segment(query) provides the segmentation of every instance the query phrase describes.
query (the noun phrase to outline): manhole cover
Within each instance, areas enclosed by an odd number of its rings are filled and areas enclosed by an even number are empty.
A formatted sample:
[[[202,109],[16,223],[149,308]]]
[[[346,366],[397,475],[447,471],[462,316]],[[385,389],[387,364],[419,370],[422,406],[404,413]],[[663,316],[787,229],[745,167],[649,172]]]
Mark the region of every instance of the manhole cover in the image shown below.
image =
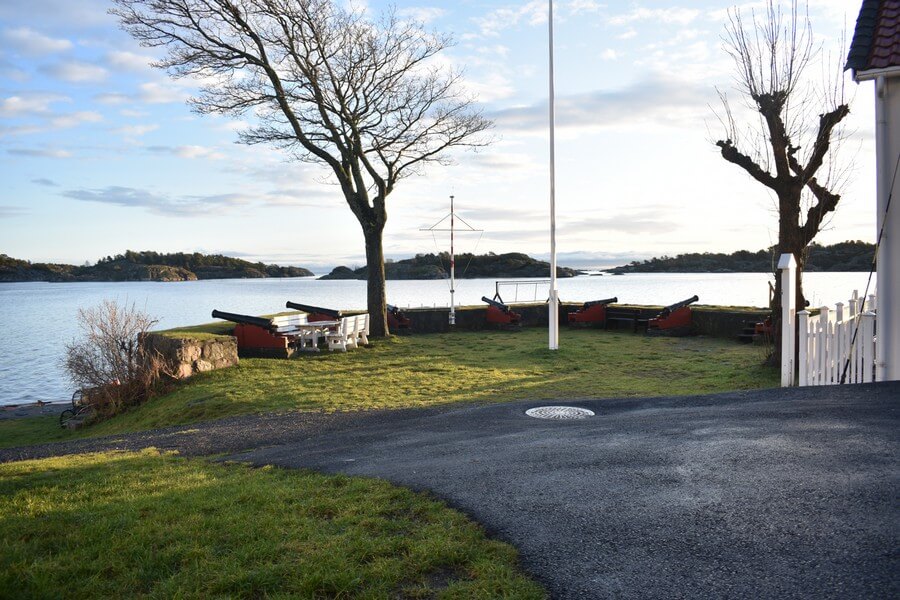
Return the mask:
[[[525,414],[531,417],[545,419],[583,419],[595,416],[595,413],[587,409],[567,406],[545,406],[528,409]]]

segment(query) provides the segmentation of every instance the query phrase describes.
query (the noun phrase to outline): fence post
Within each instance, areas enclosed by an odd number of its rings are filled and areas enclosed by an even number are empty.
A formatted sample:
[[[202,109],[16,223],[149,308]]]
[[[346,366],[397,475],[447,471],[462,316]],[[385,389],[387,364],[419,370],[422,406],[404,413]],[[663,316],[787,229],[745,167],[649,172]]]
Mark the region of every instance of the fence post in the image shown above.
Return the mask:
[[[874,344],[875,324],[876,314],[870,311],[861,314],[862,321],[860,333],[862,348],[862,364],[863,372],[861,378],[861,383],[866,383],[874,381],[875,360]]]
[[[795,314],[796,286],[796,272],[797,264],[793,254],[787,253],[781,255],[778,264],[778,268],[781,272],[781,289],[782,293],[781,302],[782,311],[781,320],[781,334],[782,338],[781,349],[781,386],[786,387],[794,385]]]
[[[799,347],[798,368],[799,375],[798,382],[798,386],[805,386],[809,385],[808,377],[809,359],[809,311],[803,310],[797,313],[798,325],[798,343]]]

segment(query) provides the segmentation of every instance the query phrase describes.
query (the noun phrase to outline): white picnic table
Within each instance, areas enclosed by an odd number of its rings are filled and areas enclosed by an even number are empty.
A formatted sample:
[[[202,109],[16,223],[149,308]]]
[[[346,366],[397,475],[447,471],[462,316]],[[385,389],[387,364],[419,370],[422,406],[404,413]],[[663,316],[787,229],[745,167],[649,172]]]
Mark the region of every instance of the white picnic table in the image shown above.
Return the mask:
[[[300,345],[300,351],[319,352],[318,343],[319,339],[330,331],[341,326],[341,321],[315,321],[317,322],[299,323],[294,324],[293,328],[299,333]]]

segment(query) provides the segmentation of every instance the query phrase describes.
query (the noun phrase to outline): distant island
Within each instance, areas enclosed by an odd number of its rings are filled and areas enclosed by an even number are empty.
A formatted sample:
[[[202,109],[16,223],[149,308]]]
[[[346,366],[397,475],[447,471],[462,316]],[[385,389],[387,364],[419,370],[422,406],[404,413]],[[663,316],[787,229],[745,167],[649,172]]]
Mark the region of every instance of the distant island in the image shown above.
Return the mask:
[[[681,254],[675,257],[665,256],[642,261],[634,261],[628,265],[605,270],[614,274],[637,273],[695,273],[718,272],[726,273],[741,272],[774,272],[777,261],[773,248],[756,251],[738,251],[730,254],[718,253],[695,253]],[[827,246],[814,243],[810,245],[804,270],[809,272],[869,271],[874,254],[874,245],[860,241],[847,241]]]
[[[124,254],[102,258],[94,265],[77,266],[73,265],[48,263],[34,263],[9,257],[5,254],[0,254],[0,282],[25,282],[34,281],[57,282],[95,281],[186,281],[210,279],[283,277],[304,277],[314,275],[311,271],[298,267],[285,267],[252,262],[220,255],[206,255],[198,253],[161,253],[150,251],[137,252],[128,250]]]
[[[470,253],[456,255],[456,278],[523,278],[550,277],[550,266],[548,262],[540,261],[522,253],[515,253],[474,255]],[[449,279],[449,253],[431,254],[418,254],[413,258],[396,261],[386,261],[385,266],[386,279],[391,280]],[[342,279],[363,280],[367,279],[368,269],[364,267],[353,269],[341,265],[319,279],[334,280]],[[557,267],[557,277],[574,277],[579,271],[564,267]]]

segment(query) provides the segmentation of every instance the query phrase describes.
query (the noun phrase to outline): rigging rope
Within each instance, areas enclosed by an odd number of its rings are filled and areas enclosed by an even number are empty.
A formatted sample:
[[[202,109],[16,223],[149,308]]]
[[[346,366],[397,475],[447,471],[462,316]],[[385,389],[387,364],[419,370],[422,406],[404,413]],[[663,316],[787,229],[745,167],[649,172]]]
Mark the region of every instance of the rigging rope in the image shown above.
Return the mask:
[[[891,182],[880,229],[876,241],[875,249],[871,265],[863,298],[863,303],[867,297],[873,274],[876,270],[877,258],[885,227],[892,198],[898,170],[900,167],[900,152],[897,159]],[[856,324],[848,352],[848,356],[841,374],[840,384],[844,384],[850,364],[853,349],[856,342],[861,322],[861,313],[857,318]]]

